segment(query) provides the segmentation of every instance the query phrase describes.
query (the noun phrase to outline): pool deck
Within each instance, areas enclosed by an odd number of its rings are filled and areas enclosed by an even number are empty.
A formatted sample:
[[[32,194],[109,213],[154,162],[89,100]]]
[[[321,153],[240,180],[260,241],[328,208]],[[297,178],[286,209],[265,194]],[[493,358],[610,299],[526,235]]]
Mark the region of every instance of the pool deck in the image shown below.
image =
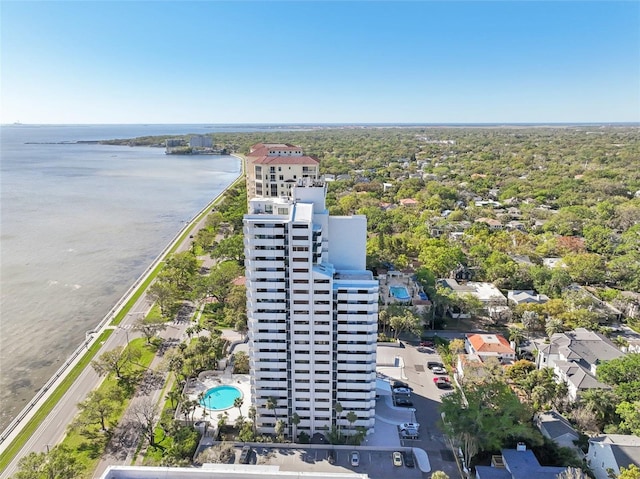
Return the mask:
[[[430,304],[430,301],[422,299],[419,295],[421,289],[417,283],[413,280],[409,274],[393,272],[395,274],[384,275],[379,278],[380,282],[380,295],[384,305],[395,304],[405,304],[410,303],[417,306]],[[409,298],[396,298],[391,292],[391,288],[395,288],[397,287],[404,288],[409,295]]]
[[[208,421],[212,426],[216,425],[221,415],[225,415],[227,424],[232,424],[239,416],[238,408],[233,406],[223,410],[210,410],[200,405],[198,400],[199,394],[217,386],[227,385],[236,387],[242,392],[243,403],[240,408],[243,417],[247,419],[251,402],[249,376],[240,374],[228,374],[224,373],[219,375],[213,375],[200,379],[192,379],[185,391],[188,398],[198,402],[194,415],[194,419]]]

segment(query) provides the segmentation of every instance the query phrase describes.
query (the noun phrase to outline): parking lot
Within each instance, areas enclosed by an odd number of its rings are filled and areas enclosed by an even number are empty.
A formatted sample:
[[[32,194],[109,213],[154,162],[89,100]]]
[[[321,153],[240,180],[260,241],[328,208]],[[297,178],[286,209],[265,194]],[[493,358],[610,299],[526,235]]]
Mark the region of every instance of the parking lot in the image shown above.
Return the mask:
[[[433,378],[449,376],[429,369],[433,362],[442,362],[434,348],[405,343],[391,354],[399,356],[398,367],[385,367],[379,375],[387,386],[387,391],[377,396],[375,432],[366,437],[361,446],[329,445],[274,445],[266,443],[252,444],[248,464],[279,466],[281,471],[318,472],[353,472],[367,475],[373,479],[393,477],[399,479],[430,478],[430,473],[422,473],[419,466],[428,463],[431,472],[439,470],[443,471],[452,479],[462,478],[451,446],[439,428],[441,398],[452,390],[438,388]],[[391,457],[394,451],[413,452],[415,467],[395,466]],[[400,425],[404,423],[419,423],[418,434],[403,434]],[[411,390],[393,394],[391,388],[395,380],[403,383]],[[359,451],[359,462],[357,466],[352,465],[349,454],[353,451]],[[412,402],[410,407],[396,407],[397,398],[403,398]],[[240,463],[242,446],[238,444],[235,463]],[[329,456],[331,450],[334,456],[332,461]]]
[[[402,479],[415,479],[424,477],[418,467],[393,466],[392,455],[395,450],[408,452],[409,449],[397,448],[399,449],[382,450],[370,448],[342,446],[326,447],[270,447],[266,444],[254,447],[250,464],[265,465],[278,465],[282,471],[319,472],[353,472],[366,474],[373,479],[383,479],[392,477]],[[359,466],[351,466],[351,454],[356,449],[359,454]],[[329,453],[333,449],[335,460],[332,465],[329,460]],[[241,449],[239,446],[237,453],[239,459]]]

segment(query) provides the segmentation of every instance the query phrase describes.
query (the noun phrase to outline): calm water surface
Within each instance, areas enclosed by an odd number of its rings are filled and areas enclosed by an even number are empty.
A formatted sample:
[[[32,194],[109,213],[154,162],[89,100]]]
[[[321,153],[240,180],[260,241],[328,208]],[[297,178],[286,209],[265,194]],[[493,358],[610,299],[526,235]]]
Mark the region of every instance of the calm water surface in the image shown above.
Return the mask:
[[[88,144],[43,144],[49,142],[126,138],[147,135],[200,133],[216,131],[202,126],[175,125],[127,126],[1,126],[0,160],[0,287],[0,430],[4,429],[55,371],[85,338],[85,333],[96,325],[188,220],[237,177],[241,170],[239,160],[228,156],[168,156],[159,148],[137,148]]]

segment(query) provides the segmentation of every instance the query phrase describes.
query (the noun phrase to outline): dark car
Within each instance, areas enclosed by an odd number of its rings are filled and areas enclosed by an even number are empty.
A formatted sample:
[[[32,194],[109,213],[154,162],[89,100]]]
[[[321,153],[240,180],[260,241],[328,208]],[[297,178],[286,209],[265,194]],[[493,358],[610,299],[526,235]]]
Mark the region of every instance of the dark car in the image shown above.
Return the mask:
[[[413,389],[411,388],[410,388],[408,384],[401,381],[393,381],[392,385],[392,389],[401,388],[405,388],[411,390]]]
[[[395,405],[399,407],[413,407],[413,402],[407,399],[403,398],[396,398],[396,400]]]
[[[404,463],[406,467],[411,468],[415,467],[415,464],[413,455],[412,451],[404,451],[403,453],[404,459]]]
[[[424,341],[420,341],[419,346],[424,347],[434,347],[434,345],[433,341],[429,341],[423,340]]]
[[[242,464],[247,464],[250,462],[251,456],[251,447],[249,446],[244,446],[242,449],[239,462]]]
[[[444,368],[444,366],[443,364],[439,362],[429,361],[428,363],[427,361],[427,366],[430,370],[436,367]]]
[[[333,450],[329,450],[328,453],[327,459],[330,465],[335,463],[335,451]]]

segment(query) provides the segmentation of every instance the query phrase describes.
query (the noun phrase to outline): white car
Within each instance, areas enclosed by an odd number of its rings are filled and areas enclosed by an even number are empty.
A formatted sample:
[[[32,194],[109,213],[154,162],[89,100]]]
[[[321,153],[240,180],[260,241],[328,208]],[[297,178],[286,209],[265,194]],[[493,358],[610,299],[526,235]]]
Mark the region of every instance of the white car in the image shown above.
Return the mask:
[[[436,366],[432,368],[432,372],[435,374],[447,374],[447,370],[444,367]]]
[[[355,467],[359,466],[359,459],[360,457],[359,452],[355,451],[354,451],[350,453],[351,460],[351,464],[354,468]]]
[[[392,390],[394,394],[400,394],[409,395],[411,394],[411,390],[407,388],[396,388]]]
[[[420,424],[418,423],[403,423],[399,425],[399,427],[401,430],[410,429],[414,429],[419,430]]]

